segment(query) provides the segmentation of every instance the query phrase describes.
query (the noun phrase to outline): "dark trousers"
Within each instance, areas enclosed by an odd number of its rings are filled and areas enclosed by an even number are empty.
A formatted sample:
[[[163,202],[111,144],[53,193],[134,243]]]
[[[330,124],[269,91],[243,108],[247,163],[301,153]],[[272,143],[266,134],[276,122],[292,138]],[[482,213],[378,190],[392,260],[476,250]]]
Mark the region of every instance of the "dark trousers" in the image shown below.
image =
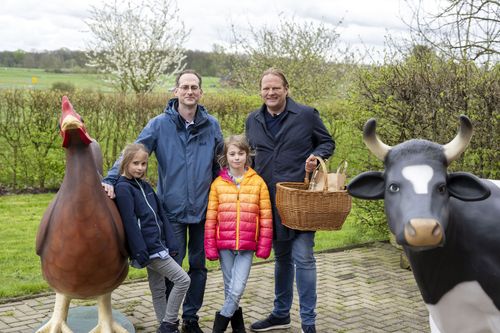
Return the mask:
[[[207,273],[204,246],[204,227],[205,221],[195,224],[171,223],[177,240],[179,243],[179,254],[173,258],[181,267],[186,254],[187,247],[188,261],[189,265],[188,274],[191,280],[191,283],[184,300],[183,305],[183,311],[182,316],[183,320],[199,320],[197,313],[202,306],[207,278]],[[174,283],[165,278],[167,300]]]

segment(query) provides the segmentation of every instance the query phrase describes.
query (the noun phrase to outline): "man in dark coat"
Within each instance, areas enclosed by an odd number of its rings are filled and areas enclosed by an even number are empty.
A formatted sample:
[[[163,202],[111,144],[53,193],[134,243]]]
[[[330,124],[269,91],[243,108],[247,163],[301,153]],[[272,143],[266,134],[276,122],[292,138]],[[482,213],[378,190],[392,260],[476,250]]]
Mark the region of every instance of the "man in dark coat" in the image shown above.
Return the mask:
[[[254,163],[255,170],[263,177],[269,188],[273,208],[274,232],[273,246],[275,257],[275,294],[274,309],[268,317],[251,325],[251,330],[257,332],[290,327],[290,310],[292,305],[294,272],[297,284],[303,333],[315,333],[316,283],[316,266],[314,254],[314,232],[293,230],[281,224],[281,220],[276,207],[275,196],[277,182],[302,182],[306,171],[312,172],[317,164],[316,155],[326,159],[331,156],[335,147],[335,143],[322,121],[317,110],[311,107],[299,104],[288,96],[288,83],[282,71],[272,68],[264,71],[260,81],[260,94],[264,103],[262,107],[251,113],[246,120],[246,134],[250,144],[255,152]]]

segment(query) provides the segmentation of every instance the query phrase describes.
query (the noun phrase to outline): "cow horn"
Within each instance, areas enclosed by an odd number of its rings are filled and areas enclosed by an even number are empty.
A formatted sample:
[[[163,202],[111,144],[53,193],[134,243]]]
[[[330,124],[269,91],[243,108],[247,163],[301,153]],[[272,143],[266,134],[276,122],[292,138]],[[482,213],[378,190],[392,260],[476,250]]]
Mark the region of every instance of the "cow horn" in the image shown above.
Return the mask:
[[[460,115],[460,127],[457,135],[452,141],[447,144],[443,145],[444,152],[448,165],[453,161],[458,158],[465,149],[470,141],[473,133],[473,129],[472,124],[469,118],[464,115]]]
[[[384,161],[385,157],[389,151],[392,147],[387,145],[380,140],[376,134],[376,120],[373,118],[367,121],[364,126],[363,131],[363,139],[365,144],[372,153],[380,160]]]

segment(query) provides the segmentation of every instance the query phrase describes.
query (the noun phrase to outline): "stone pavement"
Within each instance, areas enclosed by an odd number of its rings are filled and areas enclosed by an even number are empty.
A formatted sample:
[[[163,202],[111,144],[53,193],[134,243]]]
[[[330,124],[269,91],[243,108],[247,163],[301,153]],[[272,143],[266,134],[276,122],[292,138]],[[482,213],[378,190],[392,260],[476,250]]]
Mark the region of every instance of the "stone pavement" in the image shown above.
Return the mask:
[[[325,252],[316,254],[318,275],[317,333],[405,332],[429,332],[428,313],[410,271],[399,268],[399,251],[387,243],[374,243],[360,247],[331,252]],[[54,295],[52,293],[23,299],[16,299],[5,302],[0,301],[0,333],[20,332],[33,332],[41,323],[49,318],[52,312]],[[151,298],[147,281],[134,281],[123,285],[113,292],[113,308],[123,313],[134,325],[136,332],[151,333],[156,332],[157,325],[152,307]],[[274,294],[274,284],[273,280],[274,264],[269,262],[255,264],[252,268],[247,287],[241,302],[247,327],[253,322],[266,316],[272,310]],[[200,312],[200,325],[205,333],[211,332],[212,323],[215,311],[219,310],[223,302],[223,284],[221,271],[217,270],[209,272],[204,304]],[[272,331],[278,333],[300,333],[300,321],[298,313],[298,298],[296,292],[291,314],[292,320],[292,329]],[[72,306],[96,304],[92,301],[74,300]]]

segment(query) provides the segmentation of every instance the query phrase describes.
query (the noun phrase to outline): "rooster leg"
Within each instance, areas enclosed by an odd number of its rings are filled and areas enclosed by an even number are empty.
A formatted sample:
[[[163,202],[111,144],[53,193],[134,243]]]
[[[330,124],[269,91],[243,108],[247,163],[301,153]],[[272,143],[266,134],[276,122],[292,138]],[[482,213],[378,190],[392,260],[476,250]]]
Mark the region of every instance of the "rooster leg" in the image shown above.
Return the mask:
[[[111,301],[111,293],[107,293],[109,294],[102,295],[97,298],[98,304],[98,325],[88,333],[128,333],[128,331],[119,324],[115,322],[112,316]]]
[[[55,302],[54,306],[54,310],[51,318],[46,324],[36,331],[36,333],[72,333],[72,330],[68,326],[66,322],[68,314],[68,310],[71,299],[63,294],[58,293],[56,292]]]

